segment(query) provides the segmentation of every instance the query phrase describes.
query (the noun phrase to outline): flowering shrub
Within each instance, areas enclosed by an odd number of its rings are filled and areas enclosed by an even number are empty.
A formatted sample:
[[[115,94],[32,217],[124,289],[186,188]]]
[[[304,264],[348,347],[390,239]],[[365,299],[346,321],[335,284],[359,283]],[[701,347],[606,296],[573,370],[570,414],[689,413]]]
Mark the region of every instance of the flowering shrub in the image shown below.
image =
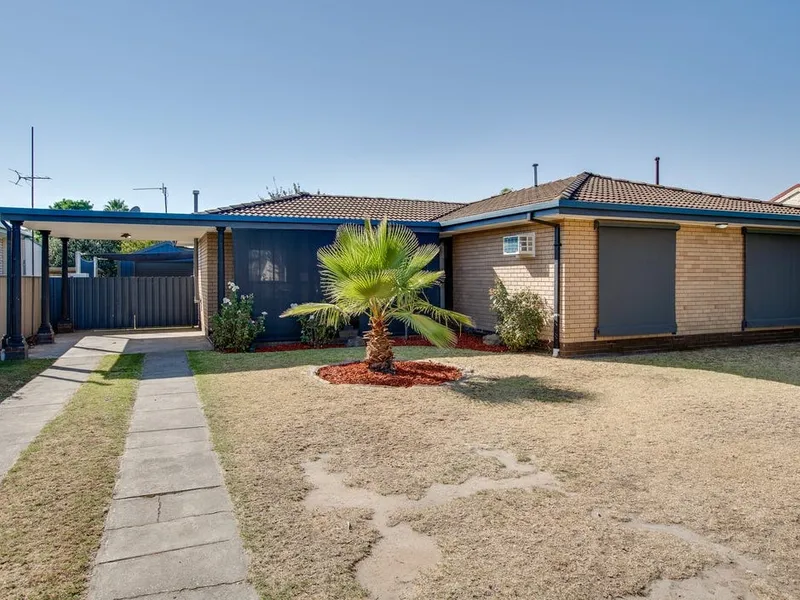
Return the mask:
[[[216,349],[235,352],[244,352],[248,350],[257,336],[265,330],[264,321],[267,313],[263,312],[257,318],[253,318],[253,295],[238,295],[239,287],[233,282],[227,282],[228,291],[218,314],[213,315],[211,319],[211,339]]]
[[[317,315],[312,314],[296,317],[301,328],[300,342],[316,347],[321,347],[333,341],[338,336],[338,328],[327,325],[321,318],[315,318]],[[292,303],[289,308],[295,308],[298,304]]]
[[[546,303],[540,296],[529,290],[524,290],[511,294],[507,290],[502,281],[496,278],[494,287],[489,291],[491,309],[497,316],[496,331],[502,342],[512,351],[521,351],[534,347],[540,339],[541,332],[550,317],[550,311]]]

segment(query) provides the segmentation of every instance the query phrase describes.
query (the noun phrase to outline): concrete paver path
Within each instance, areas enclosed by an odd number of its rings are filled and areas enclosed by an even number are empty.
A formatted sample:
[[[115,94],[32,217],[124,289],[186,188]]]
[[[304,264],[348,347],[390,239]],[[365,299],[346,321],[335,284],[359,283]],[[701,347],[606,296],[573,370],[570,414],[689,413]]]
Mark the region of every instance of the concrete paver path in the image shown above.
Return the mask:
[[[58,414],[79,388],[97,368],[103,356],[119,353],[122,342],[116,339],[98,336],[86,336],[84,344],[71,346],[53,365],[9,397],[0,403],[0,480],[15,463],[21,453],[48,423]]]
[[[147,354],[111,507],[90,584],[89,600],[255,600],[259,597],[246,580],[247,562],[217,458],[210,445],[208,427],[200,406],[194,380],[184,351]]]

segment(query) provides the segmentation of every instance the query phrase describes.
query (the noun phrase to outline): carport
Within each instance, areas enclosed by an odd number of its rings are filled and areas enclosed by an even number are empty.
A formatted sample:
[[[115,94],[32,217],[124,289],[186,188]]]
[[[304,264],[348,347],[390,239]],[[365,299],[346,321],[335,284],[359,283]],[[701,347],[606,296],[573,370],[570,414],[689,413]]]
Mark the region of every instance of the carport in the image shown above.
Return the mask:
[[[60,313],[55,319],[51,313],[49,277],[42,277],[41,294],[41,324],[36,335],[38,344],[51,344],[54,340],[54,332],[67,333],[73,330],[71,318],[67,251],[69,239],[130,240],[176,241],[180,245],[195,246],[195,273],[197,268],[197,240],[211,231],[221,234],[236,221],[256,221],[248,217],[221,218],[217,215],[199,214],[169,214],[130,212],[84,211],[12,208],[0,208],[0,220],[9,231],[8,265],[7,334],[3,342],[7,359],[27,358],[27,344],[22,332],[22,264],[21,239],[23,226],[41,234],[42,254],[42,273],[49,273],[49,249],[52,242],[60,243],[62,256],[60,303]],[[217,262],[217,281],[225,281],[225,248],[222,242],[224,235],[218,235]],[[218,297],[224,293],[224,286],[219,286]],[[248,226],[245,222],[238,226]]]

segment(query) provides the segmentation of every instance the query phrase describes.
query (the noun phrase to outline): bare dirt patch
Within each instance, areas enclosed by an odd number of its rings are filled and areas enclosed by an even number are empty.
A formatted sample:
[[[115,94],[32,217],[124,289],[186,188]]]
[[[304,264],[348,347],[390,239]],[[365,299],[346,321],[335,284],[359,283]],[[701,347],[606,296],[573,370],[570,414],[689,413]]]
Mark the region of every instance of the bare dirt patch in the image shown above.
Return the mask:
[[[536,467],[555,476],[562,489],[486,489],[436,505],[415,504],[396,509],[386,523],[433,540],[441,555],[435,563],[420,568],[406,590],[407,598],[452,599],[487,597],[565,599],[646,596],[653,598],[694,597],[784,599],[800,597],[800,388],[789,383],[792,375],[769,371],[794,368],[783,358],[788,346],[776,346],[721,360],[728,372],[669,367],[669,354],[656,366],[604,360],[555,360],[535,355],[482,355],[430,350],[439,362],[475,371],[468,380],[446,386],[405,388],[332,386],[306,377],[310,365],[360,358],[361,349],[308,353],[264,354],[232,357],[199,353],[191,355],[202,396],[251,558],[251,578],[267,598],[370,598],[355,574],[384,538],[373,505],[310,509],[305,502],[316,487],[302,468],[326,454],[325,472],[361,495],[399,496],[408,501],[422,501],[435,486],[458,486],[478,477],[492,483],[510,478],[501,456],[480,455],[474,448],[500,448],[521,465],[532,456]],[[761,378],[730,373],[751,359],[764,366]],[[398,348],[399,358],[425,358],[420,349]]]
[[[356,565],[356,579],[373,597],[383,600],[398,600],[406,594],[422,569],[434,567],[442,557],[434,538],[415,531],[396,514],[400,511],[437,506],[484,491],[512,489],[534,489],[560,490],[560,485],[551,473],[540,471],[532,464],[521,464],[509,453],[497,450],[475,449],[478,455],[498,459],[507,471],[507,478],[496,479],[473,477],[459,484],[433,484],[421,499],[413,500],[401,495],[385,495],[344,485],[342,474],[328,472],[329,456],[324,454],[319,460],[302,464],[306,476],[314,487],[305,498],[305,505],[315,509],[359,508],[372,510],[371,524],[382,536],[368,555]]]
[[[371,371],[364,362],[354,362],[345,364],[325,366],[317,370],[317,375],[326,381],[335,384],[352,384],[377,385],[395,387],[410,387],[416,385],[423,385],[434,386],[458,380],[462,377],[462,371],[455,367],[429,362],[396,361],[394,374],[388,374]]]

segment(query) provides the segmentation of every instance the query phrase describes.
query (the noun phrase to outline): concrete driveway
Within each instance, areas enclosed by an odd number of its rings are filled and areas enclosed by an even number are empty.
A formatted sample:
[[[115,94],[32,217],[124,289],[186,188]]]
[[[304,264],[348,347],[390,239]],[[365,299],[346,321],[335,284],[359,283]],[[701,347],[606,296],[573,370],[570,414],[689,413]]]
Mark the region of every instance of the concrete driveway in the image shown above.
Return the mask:
[[[74,333],[57,335],[55,343],[30,348],[29,358],[60,358],[71,349],[70,356],[102,354],[125,353],[129,354],[197,350],[211,350],[211,345],[203,333],[196,329],[178,329],[79,331]]]

